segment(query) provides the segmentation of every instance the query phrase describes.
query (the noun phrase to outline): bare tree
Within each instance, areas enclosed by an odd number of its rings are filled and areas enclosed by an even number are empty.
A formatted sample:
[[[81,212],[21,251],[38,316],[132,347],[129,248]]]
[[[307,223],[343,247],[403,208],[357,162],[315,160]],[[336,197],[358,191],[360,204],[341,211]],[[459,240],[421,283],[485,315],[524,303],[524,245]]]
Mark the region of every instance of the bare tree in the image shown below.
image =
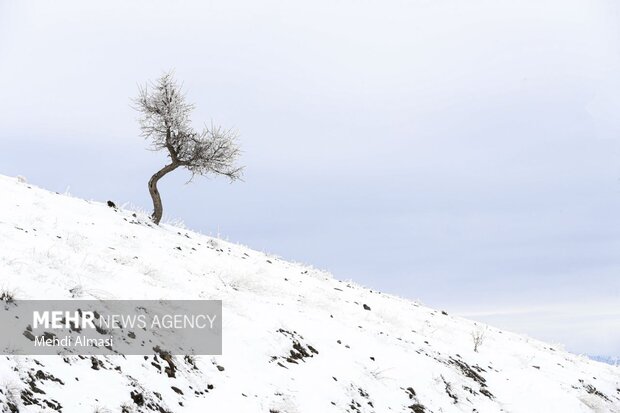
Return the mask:
[[[170,162],[152,176],[148,183],[148,187],[153,203],[152,221],[158,225],[163,215],[163,206],[157,186],[158,181],[167,174],[180,167],[184,167],[192,173],[191,181],[195,175],[205,175],[212,174],[226,176],[232,182],[241,178],[243,168],[234,165],[240,153],[237,143],[237,135],[236,131],[211,124],[199,132],[193,129],[190,119],[190,113],[195,108],[193,104],[187,103],[181,87],[176,81],[172,72],[168,72],[155,81],[140,87],[138,96],[135,100],[135,109],[142,113],[139,122],[142,136],[151,141],[153,150],[167,150]]]
[[[482,345],[485,339],[486,333],[486,328],[484,328],[478,327],[478,328],[471,332],[471,335],[474,346],[474,352],[478,352],[479,347]]]

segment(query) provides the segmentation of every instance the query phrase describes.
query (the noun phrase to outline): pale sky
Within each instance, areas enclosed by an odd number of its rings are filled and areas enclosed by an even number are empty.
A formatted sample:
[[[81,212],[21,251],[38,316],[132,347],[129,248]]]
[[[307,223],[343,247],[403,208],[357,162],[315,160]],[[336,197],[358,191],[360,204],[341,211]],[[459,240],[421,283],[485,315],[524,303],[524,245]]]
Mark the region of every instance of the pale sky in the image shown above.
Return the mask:
[[[166,161],[163,153],[148,152],[129,102],[140,84],[173,67],[195,105],[194,123],[214,122],[240,130],[246,181],[230,185],[223,179],[198,179],[186,186],[187,174],[177,171],[160,182],[166,217],[184,221],[187,227],[331,271],[336,276],[551,342],[564,344],[569,351],[620,356],[620,8],[615,1],[478,0],[197,1],[19,2],[0,0],[0,174],[26,176],[30,182],[45,188],[87,198],[150,209],[146,180]]]

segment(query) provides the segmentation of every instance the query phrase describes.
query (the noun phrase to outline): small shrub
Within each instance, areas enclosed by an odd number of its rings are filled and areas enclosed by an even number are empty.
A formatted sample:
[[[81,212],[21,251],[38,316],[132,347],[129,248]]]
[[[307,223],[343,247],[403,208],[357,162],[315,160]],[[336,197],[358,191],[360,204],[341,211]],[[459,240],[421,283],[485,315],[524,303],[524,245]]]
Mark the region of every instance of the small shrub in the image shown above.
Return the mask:
[[[14,292],[6,288],[2,288],[1,290],[0,288],[0,301],[2,301],[6,303],[14,303],[15,299],[15,295]]]
[[[471,332],[471,335],[474,346],[474,352],[478,352],[479,347],[483,344],[485,338],[486,330],[479,327],[475,330]]]

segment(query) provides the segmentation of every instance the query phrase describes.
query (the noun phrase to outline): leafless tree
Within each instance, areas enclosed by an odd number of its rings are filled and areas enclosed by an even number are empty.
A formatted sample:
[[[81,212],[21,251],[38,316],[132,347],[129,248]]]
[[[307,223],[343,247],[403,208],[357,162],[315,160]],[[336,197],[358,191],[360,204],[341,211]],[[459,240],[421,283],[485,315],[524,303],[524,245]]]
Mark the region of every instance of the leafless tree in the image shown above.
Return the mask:
[[[134,101],[135,107],[141,114],[139,121],[142,136],[151,141],[153,150],[167,150],[170,162],[152,176],[148,183],[149,192],[153,202],[152,220],[158,225],[163,215],[163,206],[157,186],[158,181],[167,174],[180,167],[188,169],[192,175],[190,182],[195,175],[205,175],[212,174],[226,176],[232,182],[241,178],[243,168],[235,165],[240,152],[237,142],[237,132],[230,129],[224,129],[219,126],[207,125],[199,132],[192,127],[190,117],[194,105],[187,102],[182,88],[176,81],[172,72],[167,72],[155,81],[140,87],[138,96]]]
[[[471,332],[471,335],[474,346],[474,352],[478,352],[479,347],[483,344],[486,334],[486,328],[484,329],[480,327],[477,328],[477,329]]]

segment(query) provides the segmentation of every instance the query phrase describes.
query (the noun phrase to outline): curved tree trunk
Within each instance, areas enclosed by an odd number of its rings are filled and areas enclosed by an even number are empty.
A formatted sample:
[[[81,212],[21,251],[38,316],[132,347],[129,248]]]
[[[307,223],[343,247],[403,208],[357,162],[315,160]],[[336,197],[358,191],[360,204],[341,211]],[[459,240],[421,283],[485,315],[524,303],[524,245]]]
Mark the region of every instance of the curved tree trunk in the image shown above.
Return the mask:
[[[156,225],[159,225],[163,214],[163,208],[161,198],[157,186],[158,181],[164,176],[178,167],[181,163],[173,163],[163,167],[163,168],[154,174],[151,178],[148,183],[148,188],[153,202],[153,206],[154,210],[151,217],[153,221]]]

